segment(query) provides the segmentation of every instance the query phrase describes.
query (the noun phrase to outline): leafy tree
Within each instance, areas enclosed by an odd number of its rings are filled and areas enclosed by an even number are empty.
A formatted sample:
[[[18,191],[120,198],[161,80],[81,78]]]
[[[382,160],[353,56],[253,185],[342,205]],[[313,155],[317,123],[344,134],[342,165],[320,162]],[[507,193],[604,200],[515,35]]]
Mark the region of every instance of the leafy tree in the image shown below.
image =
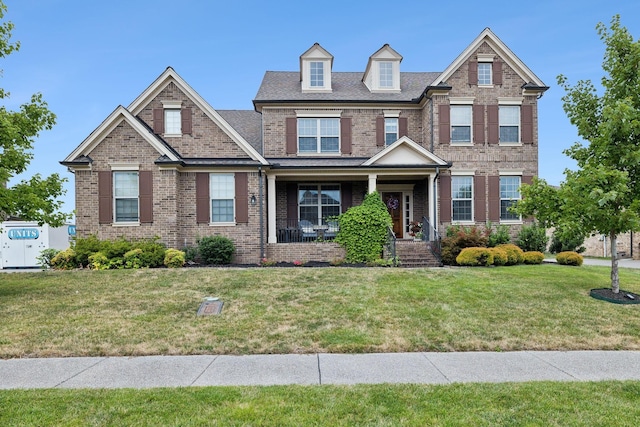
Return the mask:
[[[570,86],[564,76],[558,76],[558,83],[564,88],[563,107],[571,123],[576,126],[579,135],[586,143],[576,143],[564,153],[577,162],[578,170],[565,170],[565,180],[559,188],[552,187],[542,180],[534,180],[531,186],[522,186],[523,201],[515,208],[522,215],[534,215],[545,226],[556,226],[568,235],[587,235],[595,232],[608,235],[611,240],[611,288],[614,293],[619,293],[619,282],[616,244],[617,236],[622,233],[640,230],[640,41],[635,41],[626,28],[620,26],[620,17],[615,15],[609,28],[600,22],[597,26],[597,31],[606,46],[603,67],[606,75],[601,79],[604,92],[600,95],[591,81],[580,81],[574,86]]]
[[[12,177],[25,171],[33,157],[32,151],[34,142],[40,131],[51,129],[55,122],[55,115],[49,111],[41,94],[34,94],[29,103],[22,104],[19,111],[8,111],[4,105],[0,107],[0,222],[12,216],[27,220],[31,220],[56,226],[62,225],[71,215],[58,212],[63,204],[58,198],[64,194],[63,183],[67,181],[56,173],[44,179],[38,174],[9,187],[7,183]],[[1,22],[0,27],[0,59],[20,49],[20,42],[13,43],[10,39],[14,25],[10,22]],[[0,21],[4,18],[7,9],[4,3],[0,0]],[[0,87],[0,99],[8,98],[9,93]]]

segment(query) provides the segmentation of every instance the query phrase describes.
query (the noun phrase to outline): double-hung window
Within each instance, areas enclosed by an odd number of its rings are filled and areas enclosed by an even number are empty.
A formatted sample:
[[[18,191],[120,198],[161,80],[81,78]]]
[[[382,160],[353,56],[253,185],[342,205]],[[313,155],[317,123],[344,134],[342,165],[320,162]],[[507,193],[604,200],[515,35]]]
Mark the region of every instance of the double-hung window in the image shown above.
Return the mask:
[[[452,105],[451,108],[450,118],[451,122],[451,143],[471,143],[472,115],[472,106],[468,105]]]
[[[338,216],[340,212],[341,197],[339,184],[307,184],[299,186],[298,190],[299,220],[306,220],[314,224],[327,224],[327,218]]]
[[[298,149],[299,153],[339,153],[340,145],[340,118],[298,118]]]
[[[517,221],[521,219],[518,214],[510,212],[509,208],[517,203],[520,198],[519,190],[521,183],[521,176],[500,176],[500,221]]]
[[[310,62],[309,67],[310,65],[310,87],[324,87],[324,62]]]
[[[493,85],[492,74],[492,68],[493,64],[489,62],[478,62],[478,85]]]
[[[520,106],[505,106],[501,105],[499,108],[499,143],[520,143]]]
[[[452,196],[452,220],[455,222],[473,221],[473,176],[452,176],[451,186]]]
[[[235,194],[235,181],[234,174],[218,173],[211,173],[210,178],[211,215],[211,223],[233,223],[235,220],[234,210]]]
[[[387,146],[392,144],[398,140],[399,129],[398,124],[398,118],[384,118],[385,134],[385,145]]]
[[[393,88],[394,84],[393,79],[393,62],[384,61],[379,63],[379,80],[380,88]]]
[[[138,172],[130,171],[119,171],[113,173],[114,216],[116,223],[139,222],[139,177]]]
[[[177,108],[164,108],[164,135],[179,135],[182,133],[181,122],[181,109]]]

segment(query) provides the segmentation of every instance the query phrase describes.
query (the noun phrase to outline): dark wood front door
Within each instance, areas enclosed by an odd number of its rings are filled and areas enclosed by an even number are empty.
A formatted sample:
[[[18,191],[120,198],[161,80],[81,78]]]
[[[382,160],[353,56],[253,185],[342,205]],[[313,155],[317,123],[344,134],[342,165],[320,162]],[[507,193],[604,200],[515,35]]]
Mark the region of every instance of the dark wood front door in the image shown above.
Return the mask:
[[[402,205],[402,193],[398,192],[382,192],[382,198],[391,216],[393,223],[392,227],[397,239],[398,238],[403,238],[403,232]]]

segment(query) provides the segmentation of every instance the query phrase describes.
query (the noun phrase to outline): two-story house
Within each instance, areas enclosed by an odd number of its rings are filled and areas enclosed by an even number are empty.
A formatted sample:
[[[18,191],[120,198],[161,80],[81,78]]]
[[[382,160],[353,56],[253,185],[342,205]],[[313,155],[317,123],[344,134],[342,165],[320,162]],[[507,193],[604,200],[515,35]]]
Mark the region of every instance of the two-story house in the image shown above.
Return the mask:
[[[170,247],[180,248],[193,245],[198,237],[221,234],[232,239],[237,246],[236,263],[255,264],[265,257],[275,260],[328,260],[341,257],[341,249],[331,241],[337,231],[336,216],[362,201],[366,193],[378,191],[393,217],[393,231],[398,239],[410,238],[410,221],[424,222],[424,232],[431,237],[433,228],[442,233],[449,224],[508,224],[517,227],[523,222],[507,208],[519,198],[519,185],[538,173],[537,101],[548,88],[491,30],[486,29],[442,72],[401,72],[402,56],[387,44],[372,54],[360,72],[333,72],[333,55],[316,43],[300,56],[299,71],[266,73],[254,101],[255,111],[216,111],[170,67],[127,107],[120,106],[61,163],[75,172],[76,226],[78,236],[143,238],[157,236]]]

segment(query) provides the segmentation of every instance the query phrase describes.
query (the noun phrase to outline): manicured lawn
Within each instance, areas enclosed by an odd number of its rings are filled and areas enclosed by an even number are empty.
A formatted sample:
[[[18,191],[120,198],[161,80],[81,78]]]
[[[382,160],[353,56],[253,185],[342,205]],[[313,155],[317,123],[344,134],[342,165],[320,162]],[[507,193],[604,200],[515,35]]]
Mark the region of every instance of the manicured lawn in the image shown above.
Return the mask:
[[[351,426],[355,425],[390,426],[636,426],[640,415],[640,407],[637,403],[640,392],[640,382],[556,383],[534,383],[427,385],[389,385],[329,386],[225,387],[134,390],[52,390],[0,391],[0,426],[36,425],[41,426],[120,426],[140,425],[221,426]]]
[[[215,354],[503,350],[640,349],[640,306],[612,304],[589,298],[590,288],[609,286],[609,271],[606,267],[542,265],[492,268],[421,269],[335,268],[171,269],[18,273],[0,275],[0,354],[1,358],[68,356],[180,354]],[[196,317],[196,311],[205,296],[216,296],[225,302],[220,316]],[[640,272],[621,269],[621,288],[640,294]]]

